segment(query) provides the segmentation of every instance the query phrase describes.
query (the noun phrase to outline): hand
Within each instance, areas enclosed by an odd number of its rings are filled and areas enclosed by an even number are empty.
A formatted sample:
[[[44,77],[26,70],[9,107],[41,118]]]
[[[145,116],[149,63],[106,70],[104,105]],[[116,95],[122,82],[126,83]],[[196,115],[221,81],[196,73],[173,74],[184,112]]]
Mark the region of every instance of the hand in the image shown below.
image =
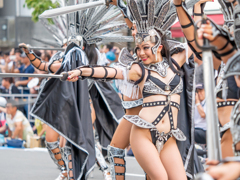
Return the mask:
[[[206,24],[201,24],[201,25],[197,32],[198,34],[198,39],[202,40],[203,38],[203,37],[209,40],[209,41],[213,41],[216,37],[213,36],[212,25],[211,25],[209,20],[208,19]]]
[[[199,96],[198,98],[198,93],[195,93],[195,104],[196,104],[200,103]]]
[[[74,82],[78,80],[78,76],[80,76],[80,71],[78,70],[71,70],[73,71],[68,71],[68,73],[69,75],[67,80],[71,82]]]
[[[21,86],[21,81],[17,81],[16,80],[15,85],[17,88],[20,84]]]
[[[29,50],[26,44],[24,43],[20,43],[19,45],[19,49],[20,47],[27,55],[29,52]]]
[[[5,61],[7,65],[8,64],[12,61],[11,60],[8,56]]]
[[[232,180],[237,179],[240,175],[240,162],[228,162],[230,163],[225,163],[218,166],[210,167],[208,173],[210,175],[216,180]]]
[[[219,163],[219,161],[215,160],[210,160],[206,159],[206,165],[208,165],[208,167],[206,169],[207,172],[211,167],[214,167],[218,165]]]

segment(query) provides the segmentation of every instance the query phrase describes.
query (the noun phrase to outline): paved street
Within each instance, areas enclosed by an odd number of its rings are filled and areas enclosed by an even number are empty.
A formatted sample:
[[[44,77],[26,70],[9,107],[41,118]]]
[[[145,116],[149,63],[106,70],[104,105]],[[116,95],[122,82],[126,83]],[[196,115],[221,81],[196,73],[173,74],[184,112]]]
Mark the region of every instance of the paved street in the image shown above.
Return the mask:
[[[0,168],[1,172],[0,179],[3,180],[55,180],[59,173],[59,171],[56,166],[51,159],[46,149],[0,149]],[[136,161],[134,157],[126,157],[127,167],[126,180],[144,180],[144,175],[143,171]],[[93,177],[87,178],[90,180],[103,180],[102,172],[98,170],[96,166],[93,172]]]

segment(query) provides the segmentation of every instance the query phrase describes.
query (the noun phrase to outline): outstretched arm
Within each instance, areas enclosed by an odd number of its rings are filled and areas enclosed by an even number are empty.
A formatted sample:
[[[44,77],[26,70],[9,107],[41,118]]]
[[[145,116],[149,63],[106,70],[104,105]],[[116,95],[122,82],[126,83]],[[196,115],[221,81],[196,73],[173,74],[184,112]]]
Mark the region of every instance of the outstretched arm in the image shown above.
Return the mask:
[[[93,78],[97,80],[104,80],[119,79],[123,79],[125,78],[123,72],[120,68],[115,68],[103,66],[81,66],[83,67],[79,67],[76,69],[68,72],[69,75],[68,80],[69,81],[74,82],[78,80],[79,78],[79,77],[84,79],[87,78]],[[136,81],[140,79],[142,72],[142,70],[138,64],[134,64],[128,72],[128,74],[127,75],[129,80]]]
[[[25,53],[29,59],[32,65],[36,68],[42,71],[44,71],[48,72],[48,66],[50,65],[49,62],[45,62],[40,59],[35,53],[29,51],[29,50],[26,45],[27,44],[22,43],[18,45],[20,46],[18,47],[22,48],[22,49]],[[52,64],[50,68],[49,68],[52,72],[56,72],[61,66],[61,63],[56,63]]]

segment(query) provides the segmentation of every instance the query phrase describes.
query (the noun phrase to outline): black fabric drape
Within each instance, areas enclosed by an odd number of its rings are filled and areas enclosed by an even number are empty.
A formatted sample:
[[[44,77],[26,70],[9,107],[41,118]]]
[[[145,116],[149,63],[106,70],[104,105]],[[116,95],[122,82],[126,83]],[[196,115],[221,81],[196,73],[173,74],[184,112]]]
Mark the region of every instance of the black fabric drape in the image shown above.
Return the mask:
[[[118,120],[120,120],[123,116],[125,114],[121,103],[121,100],[118,95],[112,87],[109,82],[94,82],[89,91],[92,100],[96,115],[95,127],[99,136],[99,141],[105,150],[111,141],[118,124]]]
[[[185,63],[182,68],[184,72],[183,81],[183,91],[180,96],[180,110],[178,114],[178,128],[182,130],[182,131],[185,135],[187,139],[186,141],[177,141],[177,144],[183,160],[184,165],[188,178],[192,179],[196,173],[204,171],[203,167],[200,162],[197,156],[194,144],[195,143],[194,138],[194,104],[195,94],[194,77],[194,73],[195,69],[194,60],[193,56],[189,58],[189,64]]]
[[[88,85],[86,80],[74,82],[74,83],[65,81],[64,83],[58,79],[52,79],[47,80],[36,101],[31,111],[31,115],[39,119],[48,125],[54,130],[64,137],[71,144],[73,164],[74,175],[74,179],[78,179],[85,180],[90,171],[94,167],[95,161],[95,153],[93,133],[89,100],[88,89]],[[66,51],[71,54],[69,59],[64,59],[61,67],[56,74],[59,74],[64,71],[68,71],[82,65],[82,58],[85,54],[81,49],[75,47],[75,50],[70,52]]]

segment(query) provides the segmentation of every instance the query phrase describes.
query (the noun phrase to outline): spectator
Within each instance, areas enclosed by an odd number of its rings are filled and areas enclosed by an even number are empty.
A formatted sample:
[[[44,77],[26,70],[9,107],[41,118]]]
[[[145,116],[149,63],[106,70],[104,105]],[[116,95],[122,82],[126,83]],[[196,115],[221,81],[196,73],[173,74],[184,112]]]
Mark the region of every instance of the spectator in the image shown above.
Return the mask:
[[[119,47],[115,46],[114,46],[112,50],[114,52],[116,59],[115,57],[115,62],[118,62],[119,55],[121,50],[120,49]]]
[[[104,46],[102,50],[104,52],[102,53],[106,53],[112,50],[113,48],[113,46],[109,44],[105,45]]]
[[[0,97],[0,134],[4,135],[5,137],[7,134],[7,130],[6,126],[4,126],[6,123],[6,108],[7,102],[5,98],[4,97]]]
[[[1,93],[10,94],[19,94],[20,92],[16,86],[14,84],[14,79],[11,77],[5,77],[7,78],[3,78],[2,81],[2,86],[4,87],[4,91]]]
[[[110,51],[107,53],[106,52],[106,57],[110,62],[109,67],[114,67],[114,66],[116,62],[115,63],[116,57],[114,53],[115,52]],[[116,86],[115,80],[111,80],[110,83],[115,91],[118,93],[119,93],[119,91],[117,87]]]
[[[18,110],[17,106],[17,102],[14,100],[8,100],[6,108],[6,122],[5,127],[8,127],[9,133],[9,137],[13,138],[11,139],[19,138],[26,141],[27,143],[28,144],[30,140],[31,139],[29,138],[33,136],[33,132],[29,122],[22,112]]]
[[[42,122],[38,119],[35,119],[35,126],[34,127],[36,128],[37,132],[37,136],[42,137],[40,136],[45,136],[46,132],[45,134],[47,127],[47,125]]]
[[[205,120],[206,114],[206,109],[205,92],[204,87],[202,83],[198,84],[196,86],[195,108],[195,115],[194,119],[195,123],[195,142],[201,144],[206,144],[206,118]]]
[[[11,71],[11,70],[13,66],[13,62],[10,58],[10,52],[5,52],[3,56],[3,58],[5,62],[5,66],[3,72],[7,72]]]

